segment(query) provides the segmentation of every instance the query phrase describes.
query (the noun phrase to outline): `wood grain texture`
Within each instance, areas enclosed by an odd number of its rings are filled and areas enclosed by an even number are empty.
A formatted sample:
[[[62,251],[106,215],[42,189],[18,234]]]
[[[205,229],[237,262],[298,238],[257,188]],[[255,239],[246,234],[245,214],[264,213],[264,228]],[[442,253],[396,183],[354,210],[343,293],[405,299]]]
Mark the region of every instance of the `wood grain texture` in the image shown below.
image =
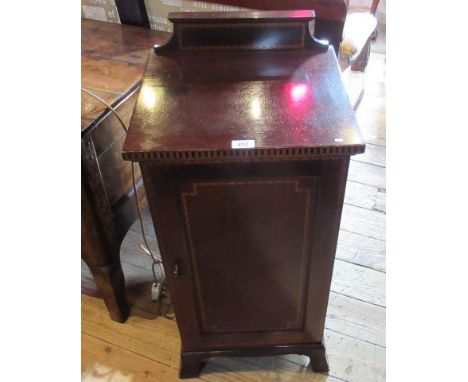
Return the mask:
[[[336,258],[380,271],[385,272],[386,268],[386,242],[382,240],[377,239],[351,232],[340,230]]]
[[[106,311],[102,309],[102,301],[93,297],[82,296],[82,314],[82,332],[123,347],[135,353],[154,359],[163,364],[177,370],[179,365],[180,338],[175,322],[161,317],[151,319],[147,319],[147,313],[142,314],[138,309],[132,308],[132,313],[125,325],[120,325],[108,319]]]
[[[325,331],[325,342],[331,351],[327,352],[330,364],[334,365],[329,374],[346,381],[362,381],[382,382],[386,380],[385,352],[385,348],[362,341],[357,341],[350,337],[329,331]],[[344,358],[342,354],[346,354],[350,358]]]
[[[144,365],[143,370],[151,372],[161,370],[170,382],[173,372],[178,370],[178,358],[180,343],[176,323],[163,318],[151,318],[134,307],[131,316],[125,325],[120,325],[107,319],[105,309],[101,300],[82,295],[82,334],[90,344],[89,337],[96,338],[91,345],[94,349],[89,351],[107,373],[133,374],[137,378],[142,378],[140,373],[131,364],[119,357],[124,355],[135,359],[136,365]],[[383,381],[385,374],[384,348],[329,330],[325,330],[325,340],[328,346],[334,348],[327,353],[331,367],[329,375],[314,373],[307,368],[308,358],[304,356],[292,355],[270,357],[216,358],[210,360],[200,376],[201,381],[293,381],[336,382],[341,380],[350,381]],[[89,363],[90,356],[85,354],[82,371],[93,370]],[[157,363],[152,367],[146,363],[142,364],[140,357]],[[119,364],[111,360],[113,352],[117,353],[116,358],[123,360]],[[106,347],[103,343],[112,344],[110,353],[106,353]]]
[[[137,64],[144,65],[147,59],[148,52],[154,45],[163,43],[169,39],[170,33],[141,28],[125,25],[114,25],[109,23],[82,19],[81,48],[82,55],[89,57],[103,58],[122,61]]]
[[[90,89],[114,94],[119,97],[129,91],[141,81],[144,67],[139,64],[135,64],[123,61],[83,56],[81,68],[82,70],[81,83],[82,87]]]
[[[384,146],[371,144],[367,144],[365,153],[354,156],[352,160],[361,162],[375,165],[377,166],[386,167],[386,147]],[[364,135],[365,137],[365,132]]]
[[[126,292],[128,300],[130,305],[149,316],[157,316],[161,314],[168,315],[173,318],[173,310],[170,304],[170,296],[159,302],[152,301],[151,296],[151,286],[154,281],[154,277],[150,269],[151,265],[145,269],[128,263],[122,262],[122,268],[125,276]],[[92,275],[85,263],[82,261],[82,274],[81,287],[82,293],[90,296],[102,298],[102,294],[97,288],[96,284]]]
[[[343,214],[341,222],[341,229],[349,232],[353,232],[361,235],[381,240],[385,240],[385,234],[386,222],[385,215],[376,211],[373,211],[362,208],[349,205],[345,205],[343,209]]]
[[[333,277],[332,281],[331,290],[336,293],[351,297],[380,306],[385,307],[385,273],[384,273],[350,263],[337,259],[335,262]]]
[[[362,184],[372,186],[384,190],[386,189],[386,169],[382,167],[360,162],[355,161],[351,161],[349,171],[348,179]]]
[[[142,381],[165,382],[179,381],[177,370],[147,358],[145,355],[140,355],[121,347],[95,337],[86,334],[82,334],[81,339],[81,344],[82,350],[81,355],[82,369],[81,382],[109,381],[132,382]],[[200,381],[200,379],[194,379],[194,381]]]
[[[157,43],[161,43],[167,40],[170,34],[136,27],[82,19],[81,23],[82,29],[81,51],[82,57],[81,66],[82,86],[90,90],[112,105],[116,104],[126,96],[124,95],[141,82],[143,71],[150,49]],[[92,120],[98,120],[106,110],[106,106],[91,96],[82,92],[82,117]],[[88,127],[89,123],[85,119],[82,123],[82,132]]]
[[[90,118],[82,117],[81,118],[81,130],[83,131],[87,129],[93,124],[94,120]]]
[[[101,114],[102,118],[97,118],[101,115],[95,115],[96,122],[99,122],[99,127],[90,132],[95,148],[97,156],[101,157],[106,150],[110,149],[113,144],[126,135],[125,131],[115,115],[108,110],[105,114]],[[136,101],[138,90],[136,90],[126,95],[124,99],[116,105],[113,106],[124,123],[125,126],[128,126]],[[81,94],[86,95],[86,92]]]
[[[102,178],[106,187],[107,195],[112,206],[113,205],[118,202],[120,198],[126,194],[132,187],[131,163],[122,160],[121,155],[121,149],[124,142],[125,136],[121,136],[117,141],[113,142],[112,146],[101,155],[99,162]],[[139,179],[141,175],[138,167],[135,171],[136,179]]]
[[[95,98],[84,92],[82,92],[81,97],[81,114],[82,118],[85,118],[93,121],[102,114],[103,108],[103,104]],[[94,93],[108,103],[112,104],[116,100],[116,96],[114,93],[110,93],[96,90]]]
[[[386,310],[385,308],[339,294],[331,292],[327,313],[326,328],[345,335],[374,344],[385,347],[385,332]]]
[[[345,204],[347,204],[355,206],[372,210],[374,206],[376,198],[377,198],[378,188],[364,184],[352,181],[348,181],[346,187],[345,200]]]

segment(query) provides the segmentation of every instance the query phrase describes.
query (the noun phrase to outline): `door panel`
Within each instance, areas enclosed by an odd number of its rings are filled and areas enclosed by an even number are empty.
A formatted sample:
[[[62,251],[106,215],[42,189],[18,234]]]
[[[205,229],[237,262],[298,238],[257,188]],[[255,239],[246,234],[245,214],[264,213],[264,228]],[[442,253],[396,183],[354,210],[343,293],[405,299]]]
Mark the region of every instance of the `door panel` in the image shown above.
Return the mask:
[[[181,200],[185,228],[189,244],[189,250],[199,317],[203,333],[215,333],[296,330],[304,330],[304,292],[307,288],[306,279],[310,249],[310,224],[315,205],[316,177],[303,178],[280,177],[265,179],[233,180],[213,179],[209,181],[182,182],[178,184],[178,193]]]

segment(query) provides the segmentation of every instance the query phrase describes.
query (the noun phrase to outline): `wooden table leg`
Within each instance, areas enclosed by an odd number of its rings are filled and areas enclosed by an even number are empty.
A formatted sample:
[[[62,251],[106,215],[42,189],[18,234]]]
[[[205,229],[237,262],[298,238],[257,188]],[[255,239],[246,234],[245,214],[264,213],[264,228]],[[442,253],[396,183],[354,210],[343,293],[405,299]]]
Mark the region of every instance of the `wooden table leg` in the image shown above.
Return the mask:
[[[125,322],[128,317],[130,311],[125,291],[125,284],[123,272],[120,264],[103,266],[95,265],[87,263],[95,281],[98,289],[104,300],[112,320],[119,322]]]
[[[102,228],[91,210],[86,208],[88,199],[85,194],[82,200],[82,206],[85,210],[82,216],[82,257],[90,269],[99,291],[105,302],[112,320],[120,322],[124,322],[127,318],[129,314],[129,307],[125,291],[125,282],[123,273],[120,262],[119,247],[115,248],[109,248],[102,235]]]
[[[130,310],[125,291],[125,282],[120,260],[120,242],[117,237],[110,208],[102,182],[100,178],[93,145],[86,139],[82,146],[81,215],[82,257],[89,267],[98,288],[107,306],[111,317],[114,321],[123,322],[127,319]]]

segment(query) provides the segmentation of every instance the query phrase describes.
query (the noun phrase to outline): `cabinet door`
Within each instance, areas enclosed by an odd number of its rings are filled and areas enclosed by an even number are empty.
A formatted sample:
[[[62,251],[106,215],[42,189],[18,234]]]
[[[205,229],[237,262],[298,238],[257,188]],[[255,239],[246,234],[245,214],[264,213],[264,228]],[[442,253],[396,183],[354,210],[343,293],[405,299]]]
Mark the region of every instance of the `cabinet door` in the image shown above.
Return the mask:
[[[313,342],[321,342],[337,234],[329,235],[334,220],[329,218],[338,204],[341,210],[339,193],[330,192],[330,180],[339,175],[322,162],[316,161],[311,163],[211,165],[174,166],[168,167],[146,166],[143,170],[148,197],[175,308],[184,350],[206,347],[215,348],[251,345],[259,346]]]

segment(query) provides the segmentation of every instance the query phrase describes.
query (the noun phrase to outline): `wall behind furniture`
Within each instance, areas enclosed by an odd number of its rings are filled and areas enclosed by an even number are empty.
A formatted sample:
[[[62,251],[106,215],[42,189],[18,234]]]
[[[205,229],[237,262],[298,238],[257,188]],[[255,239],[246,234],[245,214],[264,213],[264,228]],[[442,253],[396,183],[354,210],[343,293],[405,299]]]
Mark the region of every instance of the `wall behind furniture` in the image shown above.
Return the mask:
[[[199,1],[187,0],[145,0],[146,7],[151,28],[163,31],[172,32],[173,28],[171,23],[168,21],[167,16],[169,12],[196,11],[200,12],[219,11],[230,11],[245,10],[248,8],[237,7]]]
[[[110,22],[115,23],[120,23],[119,13],[114,0],[81,0],[81,12],[82,18],[91,19]]]
[[[211,11],[229,11],[244,10],[248,8],[237,7],[199,1],[187,0],[144,0],[151,29],[172,32],[173,28],[167,17],[169,12],[194,11],[208,12]],[[81,10],[82,18],[111,22],[116,23],[120,23],[118,10],[114,0],[81,0]]]

